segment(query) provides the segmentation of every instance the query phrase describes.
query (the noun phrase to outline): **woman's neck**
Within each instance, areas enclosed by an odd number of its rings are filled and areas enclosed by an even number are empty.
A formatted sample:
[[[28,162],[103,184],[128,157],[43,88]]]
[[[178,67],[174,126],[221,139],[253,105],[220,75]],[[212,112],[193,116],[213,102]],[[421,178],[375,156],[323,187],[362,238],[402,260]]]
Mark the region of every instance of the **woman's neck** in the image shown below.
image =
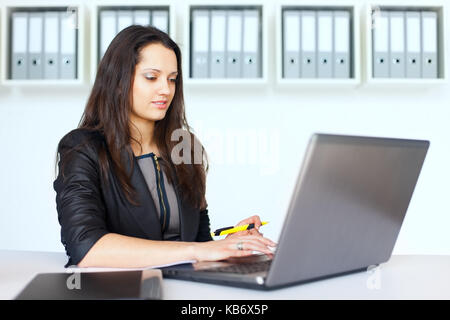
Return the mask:
[[[159,153],[157,149],[156,143],[153,138],[154,138],[154,122],[147,122],[143,123],[134,123],[130,126],[132,139],[130,143],[132,150],[136,157],[143,154],[147,154],[152,152],[159,156]]]

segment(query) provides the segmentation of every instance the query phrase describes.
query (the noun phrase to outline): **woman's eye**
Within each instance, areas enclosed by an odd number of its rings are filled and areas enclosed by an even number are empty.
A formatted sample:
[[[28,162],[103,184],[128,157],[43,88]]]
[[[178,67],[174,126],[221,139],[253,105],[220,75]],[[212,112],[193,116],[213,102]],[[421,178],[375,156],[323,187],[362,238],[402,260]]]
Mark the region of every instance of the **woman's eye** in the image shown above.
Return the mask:
[[[155,76],[149,75],[144,75],[144,77],[148,80],[155,80],[156,78]],[[169,81],[175,83],[177,82],[177,78],[173,78],[169,79]]]

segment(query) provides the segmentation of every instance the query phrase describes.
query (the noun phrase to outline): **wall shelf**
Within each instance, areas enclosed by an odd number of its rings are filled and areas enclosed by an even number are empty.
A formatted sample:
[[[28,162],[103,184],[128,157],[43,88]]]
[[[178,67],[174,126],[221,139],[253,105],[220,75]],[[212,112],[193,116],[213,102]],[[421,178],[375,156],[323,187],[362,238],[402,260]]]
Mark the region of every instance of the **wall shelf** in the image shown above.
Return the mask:
[[[185,12],[186,23],[189,27],[184,29],[184,41],[185,43],[183,55],[184,62],[183,66],[184,72],[184,83],[188,86],[212,86],[216,85],[235,86],[263,86],[267,84],[268,78],[268,72],[267,68],[268,56],[267,44],[268,46],[267,33],[268,11],[265,6],[259,2],[253,1],[241,2],[234,0],[225,4],[206,4],[203,2],[187,2]],[[191,38],[193,26],[192,17],[192,11],[196,9],[209,10],[258,10],[260,14],[259,20],[260,26],[259,47],[261,51],[260,66],[260,76],[253,78],[237,77],[231,78],[212,78],[208,77],[200,78],[194,78],[192,75],[191,55],[192,45],[192,40]]]
[[[86,81],[86,64],[84,52],[85,47],[86,31],[84,22],[85,20],[85,7],[79,3],[48,3],[42,2],[40,6],[33,4],[20,2],[11,6],[3,6],[1,12],[1,71],[1,83],[5,86],[82,86]],[[12,38],[10,35],[12,26],[11,17],[12,13],[17,12],[28,12],[32,13],[41,12],[62,12],[61,17],[65,9],[67,12],[67,17],[74,18],[76,34],[75,53],[75,79],[70,79],[58,78],[62,76],[59,72],[57,78],[47,79],[42,78],[34,79],[14,79],[12,76],[11,56],[12,52]],[[46,63],[44,53],[45,47],[44,38],[43,36],[41,50],[42,54],[39,58],[37,63],[42,64],[43,69]],[[58,54],[59,63],[63,63],[63,58]],[[43,17],[42,24],[44,26],[45,21]],[[27,21],[27,33],[29,27]],[[44,70],[41,76],[44,77]],[[29,44],[27,39],[27,49]]]
[[[138,10],[168,10],[169,12],[168,32],[171,38],[176,42],[176,17],[173,5],[167,2],[161,1],[153,1],[147,4],[130,2],[125,5],[118,5],[117,2],[111,1],[94,2],[90,7],[91,15],[91,24],[90,28],[91,32],[90,53],[91,66],[90,67],[90,82],[94,83],[98,65],[100,52],[99,54],[100,41],[99,18],[101,10],[118,10],[122,11],[131,10],[131,11]]]
[[[104,0],[91,3],[81,0],[73,2],[40,2],[37,8],[33,1],[14,2],[11,0],[4,3],[0,8],[0,81],[3,86],[15,87],[28,86],[77,86],[94,83],[99,57],[99,12],[104,9],[118,9],[123,10],[169,8],[169,35],[178,43],[183,54],[183,69],[184,84],[189,87],[204,86],[211,87],[218,86],[237,87],[274,85],[275,87],[298,88],[325,87],[356,88],[362,85],[367,86],[433,87],[448,83],[448,41],[447,30],[448,12],[447,4],[442,0],[434,0],[420,3],[412,0],[397,0],[360,3],[356,0],[333,1],[329,0],[287,0],[274,4],[259,0],[248,0],[242,3],[237,0],[232,0],[226,4],[215,1],[210,2],[195,0],[181,4],[170,1],[159,0],[149,3],[137,1],[124,5],[112,0]],[[253,78],[212,78],[208,77],[196,78],[192,77],[191,61],[192,41],[191,37],[193,25],[191,13],[194,8],[217,9],[238,9],[251,8],[260,10],[260,31],[259,43],[261,55],[260,64],[260,76]],[[288,8],[303,9],[315,9],[348,10],[351,14],[351,78],[284,78],[283,73],[283,10]],[[11,14],[16,11],[60,10],[64,8],[75,8],[77,12],[76,79],[11,79]],[[438,78],[378,78],[373,76],[372,14],[374,10],[409,10],[413,11],[432,10],[438,14]]]
[[[447,48],[447,37],[446,33],[447,29],[447,9],[443,2],[427,1],[425,5],[407,1],[383,1],[379,2],[366,4],[363,14],[364,36],[364,41],[362,49],[364,59],[363,63],[364,67],[363,71],[363,75],[366,85],[378,87],[388,86],[407,87],[432,87],[441,85],[447,83],[448,75],[448,70],[446,58]],[[423,78],[419,77],[413,78],[399,77],[395,78],[381,77],[374,77],[373,30],[375,24],[373,19],[382,11],[388,12],[397,11],[410,11],[414,12],[427,11],[432,11],[437,13],[438,24],[437,25],[437,51],[438,59],[437,63],[438,73],[438,78]],[[405,43],[405,52],[407,52],[407,48]]]
[[[320,1],[316,2],[296,1],[284,1],[276,6],[276,77],[278,87],[303,87],[308,88],[317,86],[320,87],[337,86],[341,88],[346,87],[352,88],[360,85],[361,80],[360,55],[360,23],[359,16],[360,8],[356,2],[342,1],[338,2],[334,1]],[[314,77],[308,78],[287,78],[283,77],[283,55],[284,51],[283,44],[283,10],[325,10],[329,11],[338,10],[348,11],[350,14],[350,33],[349,37],[350,51],[350,78],[335,78],[331,77],[325,78]],[[303,61],[299,61],[301,64]]]

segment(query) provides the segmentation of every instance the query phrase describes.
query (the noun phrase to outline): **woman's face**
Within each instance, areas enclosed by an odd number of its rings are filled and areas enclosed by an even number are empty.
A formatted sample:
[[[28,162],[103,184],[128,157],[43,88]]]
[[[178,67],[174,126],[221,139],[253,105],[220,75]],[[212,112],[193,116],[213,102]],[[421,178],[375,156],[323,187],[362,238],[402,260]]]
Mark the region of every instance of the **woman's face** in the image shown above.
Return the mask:
[[[133,103],[130,119],[133,123],[149,121],[153,122],[163,119],[170,105],[175,93],[175,84],[177,77],[177,59],[173,50],[169,49],[158,43],[148,45],[141,50],[140,56],[141,60],[136,66],[135,71],[133,89],[132,87]]]

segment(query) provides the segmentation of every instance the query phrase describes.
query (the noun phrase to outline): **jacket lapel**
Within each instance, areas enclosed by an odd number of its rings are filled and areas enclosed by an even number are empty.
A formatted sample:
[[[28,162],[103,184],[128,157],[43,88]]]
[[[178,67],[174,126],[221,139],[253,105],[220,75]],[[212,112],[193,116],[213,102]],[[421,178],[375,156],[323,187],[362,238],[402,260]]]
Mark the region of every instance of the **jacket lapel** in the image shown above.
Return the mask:
[[[178,187],[179,183],[177,178],[175,175],[175,184],[174,188],[177,199],[179,211],[180,219],[180,235],[181,241],[186,241],[190,242],[195,241],[197,236],[199,225],[199,216],[198,212],[190,206],[186,204],[181,201],[181,195],[180,197],[181,192]],[[172,169],[175,173],[175,169],[172,164]]]
[[[137,207],[126,201],[128,210],[147,238],[153,240],[161,240],[162,238],[161,228],[157,211],[151,195],[138,163],[135,157],[133,157],[133,168],[131,178],[131,184],[134,188],[137,194],[137,199],[140,205]],[[125,160],[127,173],[131,171],[131,162],[127,155]]]
[[[186,241],[190,242],[195,241],[197,235],[199,223],[199,217],[194,210],[188,206],[184,205],[180,199],[180,193],[177,186],[175,190],[177,198],[179,210],[180,218],[180,233],[181,241]]]
[[[147,237],[148,239],[157,240],[162,240],[161,228],[158,214],[156,208],[142,172],[135,157],[133,157],[133,168],[131,178],[131,184],[136,190],[140,206],[135,206],[126,201],[128,210],[131,214],[136,222]],[[193,209],[191,206],[185,204],[181,201],[180,192],[178,188],[178,183],[176,180],[174,187],[178,205],[180,218],[180,235],[181,241],[195,241],[198,232],[199,224],[199,217],[198,210]],[[125,151],[122,155],[125,159],[127,173],[131,171],[131,162]]]

